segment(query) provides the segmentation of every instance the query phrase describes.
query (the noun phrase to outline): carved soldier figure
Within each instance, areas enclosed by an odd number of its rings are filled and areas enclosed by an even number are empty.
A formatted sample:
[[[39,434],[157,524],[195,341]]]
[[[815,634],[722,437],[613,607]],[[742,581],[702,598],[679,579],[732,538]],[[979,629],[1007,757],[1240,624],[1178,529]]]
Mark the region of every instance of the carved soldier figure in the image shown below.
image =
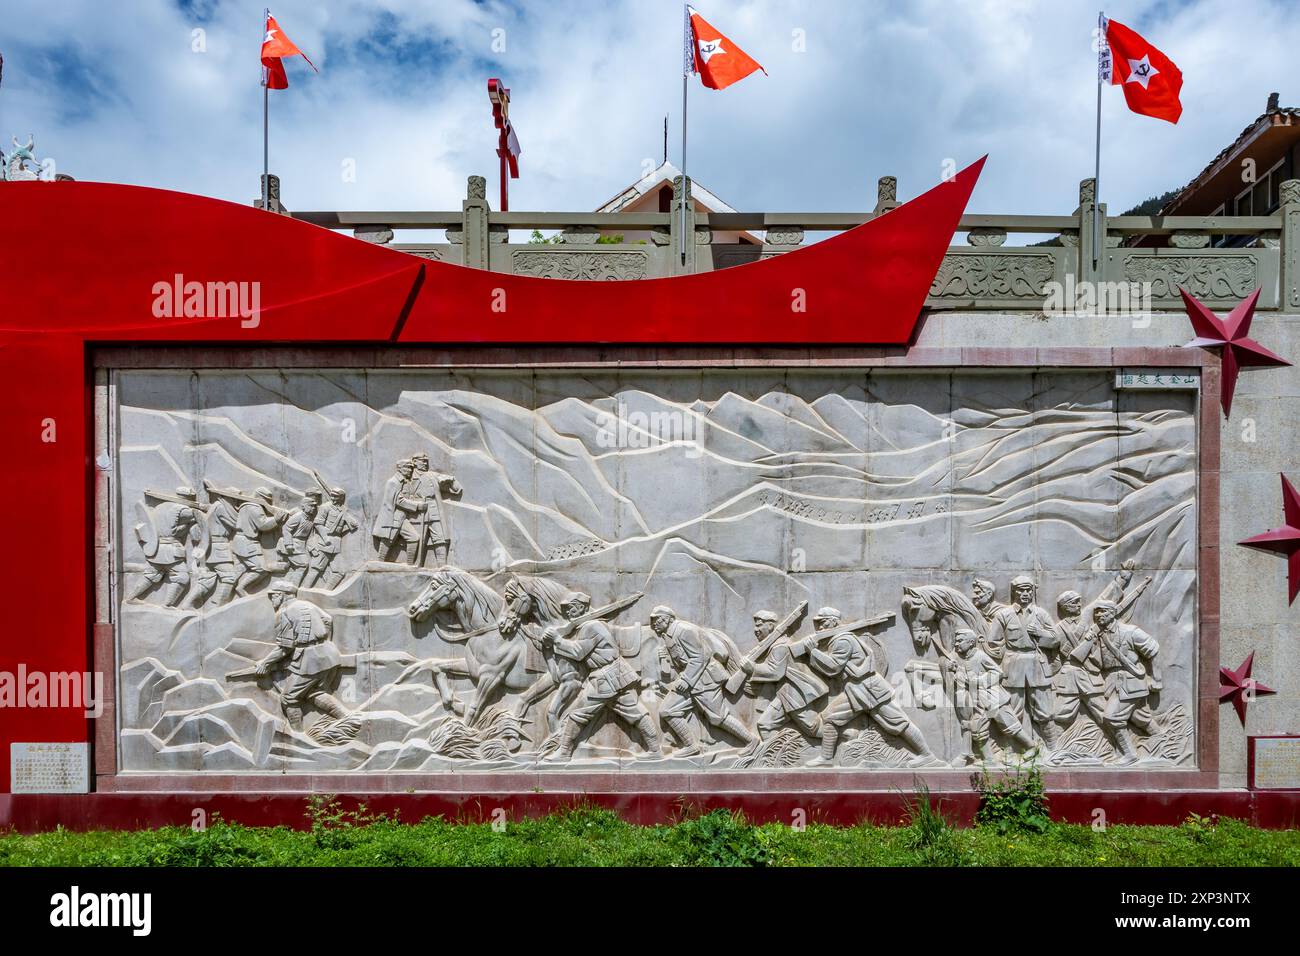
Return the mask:
[[[541,639],[544,648],[553,648],[555,654],[572,662],[586,671],[581,697],[565,719],[558,749],[551,758],[561,762],[571,760],[580,732],[608,708],[641,736],[646,753],[652,756],[660,755],[660,740],[652,718],[639,699],[637,691],[640,679],[636,671],[624,659],[609,627],[604,621],[597,619],[580,624],[571,637],[559,637],[553,628],[544,632]],[[590,611],[591,598],[582,592],[575,592],[562,603],[562,611],[572,621]]]
[[[1161,684],[1157,665],[1158,643],[1142,629],[1118,620],[1118,605],[1109,601],[1098,601],[1093,608],[1093,624],[1071,653],[1071,659],[1081,663],[1092,659],[1104,682],[1106,702],[1102,725],[1121,756],[1120,763],[1132,763],[1138,759],[1127,729],[1130,723],[1147,736],[1159,732],[1161,722],[1147,705],[1149,695],[1160,692]]]
[[[296,586],[302,586],[309,564],[308,544],[313,535],[321,498],[320,491],[311,488],[300,498],[298,506],[288,513],[280,529],[281,533],[276,549],[282,560],[286,573],[286,579]]]
[[[806,655],[813,670],[832,678],[843,678],[843,691],[830,701],[822,718],[821,753],[809,765],[816,766],[833,764],[840,730],[860,714],[868,716],[884,733],[900,738],[915,754],[912,764],[919,765],[936,760],[920,731],[893,699],[893,691],[888,682],[877,672],[874,652],[854,633],[842,633],[830,638],[827,647],[821,647],[822,639],[817,632],[839,628],[841,621],[840,611],[824,606],[814,617],[814,633],[797,642],[793,649],[800,655]]]
[[[545,665],[546,673],[520,696],[513,713],[522,720],[531,706],[551,693],[551,700],[546,711],[547,729],[552,733],[558,729],[562,716],[583,688],[583,669],[578,662],[557,652],[554,643],[541,641],[540,626],[544,624],[539,604],[543,595],[531,593],[518,578],[512,577],[503,591],[508,607],[499,626],[501,633],[508,636],[518,629],[533,644]],[[573,594],[566,596],[567,601],[574,602]]]
[[[1010,586],[1012,604],[997,607],[992,614],[987,640],[991,656],[1001,660],[1004,685],[1010,694],[1019,714],[1026,715],[1047,746],[1051,747],[1056,740],[1058,728],[1055,722],[1055,708],[1052,687],[1052,663],[1049,654],[1055,654],[1060,639],[1050,615],[1034,602],[1035,587],[1031,578],[1021,574],[1012,580]]]
[[[242,567],[236,560],[231,548],[231,539],[237,527],[237,512],[229,498],[218,489],[205,483],[211,503],[207,518],[207,526],[209,543],[205,567],[200,570],[189,603],[191,607],[198,607],[211,596],[215,605],[226,604],[233,595]]]
[[[343,660],[332,641],[332,619],[326,612],[297,596],[298,590],[293,584],[283,580],[272,583],[267,594],[275,610],[275,648],[255,666],[257,677],[266,676],[287,660],[288,680],[280,689],[281,707],[291,727],[301,731],[304,705],[310,704],[335,719],[348,716],[349,711],[329,693]]]
[[[756,724],[760,738],[764,738],[788,721],[812,739],[821,736],[821,718],[813,705],[830,691],[826,683],[797,659],[806,656],[806,645],[786,639],[777,640],[762,662],[755,663],[747,656],[740,664],[748,676],[747,689],[753,684],[775,683],[779,685],[775,695]],[[761,610],[753,616],[756,640],[760,643],[770,635],[778,620],[777,615],[767,610]]]
[[[652,630],[658,635],[661,647],[661,666],[667,673],[676,673],[676,679],[660,708],[660,717],[682,747],[680,756],[691,756],[701,753],[700,745],[687,718],[694,710],[710,725],[727,731],[750,747],[756,742],[754,736],[726,702],[723,686],[730,675],[717,656],[718,650],[711,637],[698,625],[678,619],[672,608],[661,605],[652,610],[650,621]]]
[[[411,459],[413,464],[414,496],[422,501],[421,510],[411,519],[418,524],[420,537],[414,562],[422,567],[427,550],[433,550],[436,566],[442,566],[447,563],[451,543],[449,522],[445,509],[444,494],[457,495],[462,493],[461,487],[452,475],[431,471],[428,454],[420,453]]]
[[[1034,750],[1038,744],[1012,708],[1010,696],[1002,685],[1002,669],[987,652],[978,646],[978,636],[968,628],[958,628],[953,635],[955,658],[944,658],[942,666],[950,672],[954,691],[955,708],[960,726],[969,739],[967,761],[989,759],[990,726],[995,724],[1003,734],[1019,743],[1026,752]]]
[[[397,463],[394,475],[386,481],[379,509],[372,527],[372,535],[381,560],[392,561],[398,553],[405,552],[409,557],[413,557],[419,534],[409,520],[420,506],[412,493],[414,463],[408,459],[403,459]]]
[[[274,508],[272,491],[264,487],[256,488],[252,499],[245,499],[238,511],[235,532],[231,545],[231,550],[241,569],[240,577],[236,585],[236,592],[247,595],[249,589],[270,575],[271,571],[278,569],[278,565],[268,565],[261,540],[261,535],[275,530],[285,518],[284,512]]]
[[[160,501],[151,514],[148,523],[142,522],[135,526],[135,533],[149,566],[140,585],[132,596],[132,600],[140,600],[157,585],[166,583],[163,599],[167,606],[174,607],[179,604],[189,585],[190,579],[186,543],[197,543],[200,539],[199,522],[201,515],[195,490],[188,487],[176,488],[175,495],[146,491],[147,496]]]
[[[1083,600],[1079,592],[1068,590],[1057,597],[1058,619],[1056,627],[1059,638],[1057,658],[1059,665],[1053,684],[1056,701],[1056,721],[1067,729],[1076,719],[1081,709],[1100,727],[1104,725],[1104,688],[1099,659],[1093,655],[1078,661],[1071,656],[1073,649],[1079,644],[1088,628],[1088,622],[1083,620]],[[1099,596],[1098,601],[1121,599],[1132,578],[1135,562],[1128,560]]]
[[[1061,666],[1054,678],[1054,691],[1056,699],[1056,721],[1067,729],[1075,720],[1082,709],[1100,726],[1104,726],[1104,687],[1098,655],[1089,655],[1077,661],[1071,654],[1083,639],[1088,625],[1082,620],[1083,598],[1077,591],[1069,590],[1058,596],[1058,620],[1056,627],[1059,639],[1059,657]]]
[[[993,615],[997,609],[1004,606],[994,600],[996,593],[994,585],[989,581],[982,579],[976,579],[972,582],[971,591],[971,597],[972,601],[987,623],[991,624]]]
[[[342,538],[360,528],[358,523],[345,506],[346,498],[345,489],[334,487],[329,490],[329,502],[321,504],[314,520],[314,533],[308,542],[309,565],[304,580],[305,586],[310,588],[323,581],[324,587],[333,588],[342,580],[343,572],[330,568],[342,549]]]

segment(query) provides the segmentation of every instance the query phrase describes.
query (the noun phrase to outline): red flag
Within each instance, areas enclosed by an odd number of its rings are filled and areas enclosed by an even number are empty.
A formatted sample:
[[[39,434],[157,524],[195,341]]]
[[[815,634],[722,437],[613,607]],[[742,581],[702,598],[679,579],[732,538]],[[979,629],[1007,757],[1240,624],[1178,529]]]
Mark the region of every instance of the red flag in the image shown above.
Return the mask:
[[[283,32],[274,18],[268,12],[261,52],[261,61],[265,69],[264,85],[272,89],[284,89],[288,87],[287,77],[282,61],[283,57],[300,55],[314,71],[319,72],[310,61]]]
[[[1182,85],[1182,74],[1173,61],[1133,30],[1113,20],[1106,20],[1105,35],[1110,52],[1109,63],[1104,62],[1102,79],[1109,79],[1113,85],[1122,85],[1127,104],[1132,111],[1176,124],[1182,112],[1179,96]]]
[[[704,87],[720,90],[748,76],[757,70],[765,71],[758,63],[701,17],[692,7],[687,6],[687,69],[699,74]]]

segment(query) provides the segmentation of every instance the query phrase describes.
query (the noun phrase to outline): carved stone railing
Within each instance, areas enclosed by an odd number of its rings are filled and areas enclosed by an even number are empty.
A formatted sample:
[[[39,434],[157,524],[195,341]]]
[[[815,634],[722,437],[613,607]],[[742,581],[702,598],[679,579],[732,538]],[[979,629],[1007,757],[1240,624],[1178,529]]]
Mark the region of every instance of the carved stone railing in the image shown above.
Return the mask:
[[[949,249],[926,302],[931,308],[967,310],[1038,310],[1050,307],[1054,294],[1069,299],[1087,285],[1098,296],[1127,296],[1155,310],[1180,308],[1179,285],[1215,307],[1231,305],[1261,286],[1260,309],[1300,310],[1300,180],[1282,183],[1280,209],[1271,216],[1241,217],[1107,216],[1106,204],[1095,204],[1092,179],[1080,184],[1079,205],[1067,216],[966,215],[959,222],[966,244]],[[881,178],[875,211],[835,213],[700,213],[688,206],[683,217],[680,176],[675,182],[671,211],[642,213],[495,212],[487,204],[485,179],[474,176],[460,211],[298,212],[294,217],[421,257],[511,273],[553,278],[612,280],[649,278],[726,268],[783,253],[804,244],[806,232],[839,232],[872,220],[898,206],[894,177]],[[400,231],[445,231],[445,242],[394,243]],[[724,232],[748,232],[762,244],[726,242],[714,238]],[[544,242],[512,242],[512,236],[536,230],[554,233]],[[1231,237],[1231,244],[1215,246],[1217,237]],[[1093,254],[1094,235],[1098,236],[1100,255]]]

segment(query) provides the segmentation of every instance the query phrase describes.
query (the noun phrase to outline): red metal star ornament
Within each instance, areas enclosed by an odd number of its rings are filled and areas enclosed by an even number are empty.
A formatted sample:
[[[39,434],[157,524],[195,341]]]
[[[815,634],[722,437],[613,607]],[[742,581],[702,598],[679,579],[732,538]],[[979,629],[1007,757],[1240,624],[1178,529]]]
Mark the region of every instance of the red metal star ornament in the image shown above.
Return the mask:
[[[1231,700],[1243,727],[1245,727],[1247,706],[1255,696],[1276,693],[1273,689],[1259,683],[1251,675],[1254,653],[1253,650],[1245,661],[1235,670],[1220,666],[1220,702]]]
[[[1226,319],[1221,319],[1180,285],[1180,292],[1197,337],[1188,343],[1187,347],[1221,348],[1222,368],[1222,384],[1221,399],[1225,417],[1229,417],[1235,387],[1240,367],[1287,366],[1293,364],[1247,337],[1261,289],[1257,289],[1234,309]]]
[[[1300,495],[1283,474],[1281,475],[1285,525],[1239,542],[1243,546],[1285,555],[1288,563],[1289,603],[1293,603],[1300,592]]]

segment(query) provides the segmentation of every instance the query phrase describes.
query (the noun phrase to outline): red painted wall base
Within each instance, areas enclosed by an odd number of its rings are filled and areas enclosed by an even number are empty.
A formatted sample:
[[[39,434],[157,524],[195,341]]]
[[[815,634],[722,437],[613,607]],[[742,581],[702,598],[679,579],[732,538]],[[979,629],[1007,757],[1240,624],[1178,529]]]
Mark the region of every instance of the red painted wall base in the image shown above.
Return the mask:
[[[582,804],[610,808],[634,824],[665,823],[717,808],[741,810],[754,822],[793,822],[801,809],[807,822],[851,825],[865,820],[879,824],[896,824],[904,817],[911,794],[895,791],[804,793],[780,792],[723,792],[692,795],[564,792],[519,794],[411,793],[339,794],[345,808],[364,803],[369,810],[412,823],[433,815],[473,822],[489,821],[498,807],[505,810],[507,820],[531,817]],[[155,828],[166,825],[190,826],[201,809],[209,822],[217,812],[225,820],[252,826],[284,825],[305,830],[307,792],[172,793],[98,793],[79,795],[0,794],[0,829],[12,827],[24,834],[48,830],[60,825],[71,830]],[[1144,793],[1076,790],[1048,793],[1053,818],[1066,822],[1092,824],[1100,808],[1107,824],[1178,825],[1191,813],[1238,818],[1258,827],[1286,830],[1300,826],[1300,791],[1210,790]],[[937,792],[931,798],[942,800],[945,813],[961,826],[971,824],[979,799],[973,791]]]

